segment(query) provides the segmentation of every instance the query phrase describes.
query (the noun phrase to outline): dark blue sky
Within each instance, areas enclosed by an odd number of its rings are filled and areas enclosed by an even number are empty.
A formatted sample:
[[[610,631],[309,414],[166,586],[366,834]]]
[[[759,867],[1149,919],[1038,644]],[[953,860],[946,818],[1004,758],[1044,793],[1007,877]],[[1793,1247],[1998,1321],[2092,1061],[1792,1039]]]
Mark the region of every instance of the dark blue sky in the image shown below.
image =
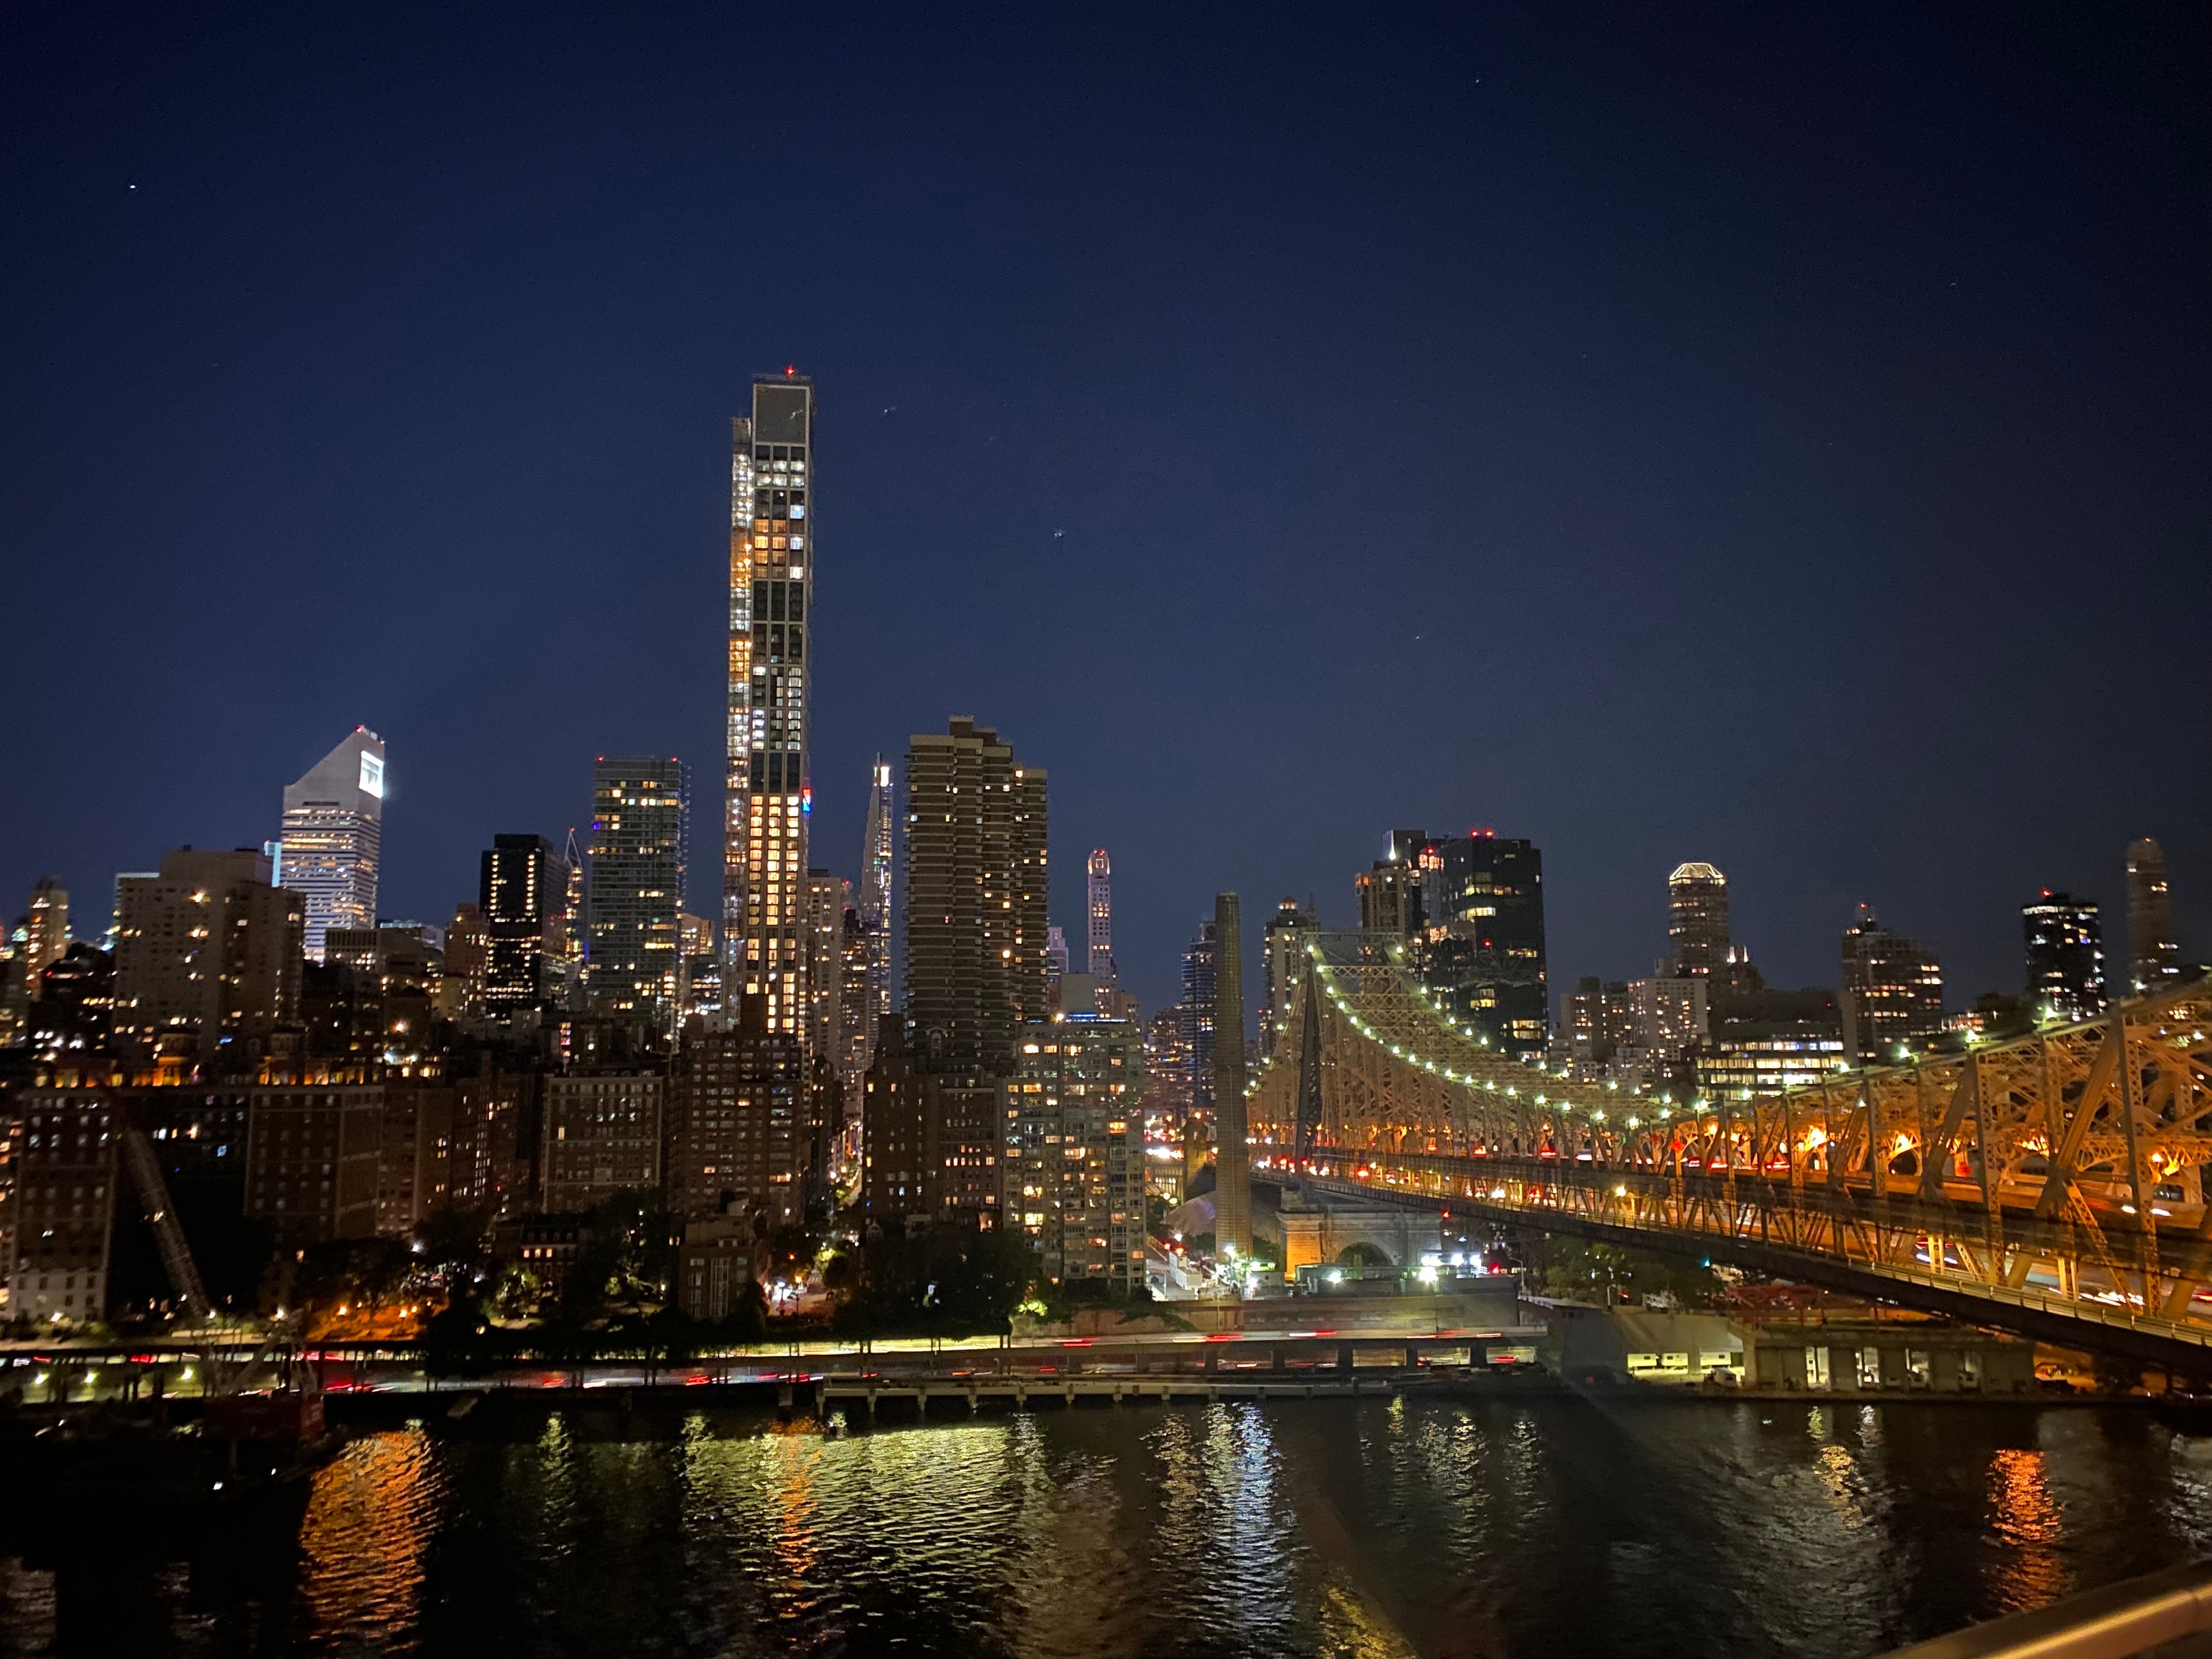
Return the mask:
[[[391,744],[386,910],[444,921],[492,833],[580,823],[595,751],[679,752],[698,768],[694,891],[711,892],[716,844],[728,425],[753,371],[795,362],[821,389],[815,860],[854,870],[869,757],[959,711],[996,724],[1052,776],[1056,916],[1077,921],[1083,854],[1115,853],[1123,969],[1148,1007],[1173,999],[1177,953],[1218,887],[1240,889],[1255,919],[1291,892],[1350,922],[1352,878],[1396,825],[1529,835],[1545,849],[1553,981],[1643,972],[1662,945],[1664,874],[1692,856],[1729,873],[1741,936],[1782,981],[1833,982],[1837,934],[1859,899],[1942,952],[1955,1001],[2019,981],[2017,904],[2039,885],[2075,887],[2119,911],[2124,841],[2165,840],[2189,949],[2212,954],[2212,723],[2207,708],[2212,431],[2212,16],[2203,8],[1596,9],[1109,9],[1073,21],[811,9],[109,10],[41,7],[0,21],[0,501],[2,902],[52,869],[104,921],[112,877],[179,844],[255,842],[274,831],[280,789],[359,720]]]

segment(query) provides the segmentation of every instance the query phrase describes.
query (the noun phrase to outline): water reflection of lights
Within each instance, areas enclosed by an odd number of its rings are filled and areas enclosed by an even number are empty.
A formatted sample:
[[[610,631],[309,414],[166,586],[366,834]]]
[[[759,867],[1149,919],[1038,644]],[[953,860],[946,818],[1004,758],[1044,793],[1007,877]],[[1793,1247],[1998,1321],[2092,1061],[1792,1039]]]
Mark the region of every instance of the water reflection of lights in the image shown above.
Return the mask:
[[[442,1492],[434,1447],[422,1429],[375,1435],[356,1443],[316,1474],[301,1533],[302,1593],[318,1631],[353,1641],[392,1639],[411,1634],[416,1625],[426,1553],[437,1522]]]
[[[2064,1558],[2064,1508],[2052,1494],[2045,1453],[2030,1449],[2001,1449],[1992,1453],[1989,1477],[1989,1523],[1991,1531],[2007,1550],[1990,1571],[1992,1594],[2007,1612],[2041,1606],[2070,1592],[2073,1577]]]

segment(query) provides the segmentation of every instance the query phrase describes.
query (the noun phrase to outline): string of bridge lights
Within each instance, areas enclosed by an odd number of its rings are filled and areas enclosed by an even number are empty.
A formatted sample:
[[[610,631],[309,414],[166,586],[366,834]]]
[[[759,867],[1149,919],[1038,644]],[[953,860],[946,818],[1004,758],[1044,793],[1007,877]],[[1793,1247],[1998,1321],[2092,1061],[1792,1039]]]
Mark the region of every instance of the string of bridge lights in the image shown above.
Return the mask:
[[[1362,1015],[1338,986],[1332,964],[1323,959],[1318,940],[1306,945],[1322,988],[1334,1008],[1357,1032],[1397,1059],[1455,1084],[1518,1101],[1519,1087],[1464,1073],[1388,1042]],[[1489,1036],[1456,1021],[1428,989],[1404,976],[1402,945],[1388,946],[1388,963],[1400,973],[1400,984],[1450,1033],[1486,1050],[1491,1047]],[[1701,1116],[1712,1111],[1717,1103],[1700,1095],[1687,1103],[1676,1103],[1670,1095],[1662,1095],[1650,1107],[1658,1121],[1671,1123],[1679,1113]],[[1602,1126],[1607,1120],[1605,1109],[1537,1091],[1531,1096],[1531,1104],[1581,1116]],[[1861,1091],[1857,1103],[1864,1104],[1863,1084],[1872,1071],[1898,1068],[1848,1067],[1837,1074],[1838,1082],[1855,1083]],[[1273,1055],[1243,1091],[1249,1099],[1279,1060]],[[1643,1115],[1632,1112],[1624,1119],[1630,1130],[1644,1127]],[[1619,1081],[1607,1079],[1601,1086],[1608,1092],[1619,1092]],[[1545,1074],[1563,1081],[1572,1081],[1565,1071]],[[1755,1097],[1747,1088],[1739,1097],[1748,1103]],[[1633,1085],[1629,1093],[1640,1097],[1642,1085]]]

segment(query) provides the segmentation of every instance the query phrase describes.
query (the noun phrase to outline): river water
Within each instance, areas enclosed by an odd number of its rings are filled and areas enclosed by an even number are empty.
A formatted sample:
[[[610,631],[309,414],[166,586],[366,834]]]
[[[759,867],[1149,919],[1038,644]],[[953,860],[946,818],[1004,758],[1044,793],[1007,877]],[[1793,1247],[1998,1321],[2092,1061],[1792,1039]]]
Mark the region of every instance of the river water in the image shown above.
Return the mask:
[[[369,1434],[319,1473],[299,1522],[174,1540],[150,1553],[31,1544],[0,1562],[0,1653],[411,1656],[452,1659],[787,1655],[1105,1656],[1861,1656],[2212,1550],[2212,1439],[2188,1437],[2143,1410],[1899,1404],[1874,1407],[1548,1399],[1319,1401],[1063,1409],[851,1432],[789,1431],[747,1413],[640,1419],[561,1413]]]

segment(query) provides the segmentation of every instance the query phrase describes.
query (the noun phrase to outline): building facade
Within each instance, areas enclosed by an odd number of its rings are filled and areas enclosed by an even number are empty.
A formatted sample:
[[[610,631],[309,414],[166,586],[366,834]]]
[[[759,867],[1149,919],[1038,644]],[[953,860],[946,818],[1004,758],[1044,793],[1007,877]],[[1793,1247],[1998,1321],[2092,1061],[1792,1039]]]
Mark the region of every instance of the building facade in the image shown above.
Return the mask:
[[[884,1021],[864,1085],[860,1122],[863,1206],[878,1223],[902,1222],[909,1229],[937,1224],[989,1229],[999,1224],[1002,1195],[1000,1165],[1005,1139],[1006,1078],[956,1064],[925,1050],[905,1023],[895,1015]]]
[[[499,835],[481,858],[479,907],[487,945],[479,999],[488,1009],[504,1012],[562,1003],[565,998],[573,919],[568,913],[571,872],[545,837],[528,834]]]
[[[1182,1000],[1179,1006],[1182,1058],[1188,1073],[1188,1089],[1191,1115],[1211,1119],[1214,1103],[1213,1060],[1215,1045],[1219,950],[1215,921],[1210,918],[1202,922],[1199,934],[1184,951],[1182,964]]]
[[[1244,1013],[1240,901],[1237,894],[1224,891],[1215,896],[1215,930],[1218,951],[1214,1018],[1215,1228],[1218,1251],[1249,1255],[1252,1243]]]
[[[42,874],[34,885],[23,924],[23,944],[21,957],[26,997],[35,1001],[41,994],[40,980],[46,969],[59,959],[71,941],[70,900],[67,889],[53,877]]]
[[[708,1031],[685,1040],[671,1080],[672,1167],[669,1182],[672,1200],[683,1215],[696,1218],[732,1214],[745,1215],[763,1234],[803,1219],[811,1152],[805,1109],[808,1064],[796,1033],[766,1029],[764,1012],[750,1027]]]
[[[1604,1077],[1618,1054],[1640,1047],[1637,1005],[1626,981],[1602,981],[1595,976],[1583,976],[1575,991],[1562,995],[1561,1018],[1570,1061],[1582,1077],[1592,1079]]]
[[[2158,841],[2145,837],[2129,843],[2125,866],[2129,908],[2131,988],[2137,995],[2165,988],[2179,981],[2184,970],[2174,919],[2166,856]]]
[[[386,1079],[384,1086],[378,1193],[378,1233],[390,1237],[406,1237],[429,1215],[453,1203],[459,1097],[455,1085],[440,1079],[398,1075]]]
[[[805,1041],[808,1005],[805,908],[809,857],[811,673],[806,647],[812,622],[815,393],[809,379],[788,374],[754,379],[750,416],[733,419],[726,714],[727,758],[722,899],[725,1018],[741,1020],[744,998],[763,998],[767,1028]]]
[[[1122,1020],[1073,1018],[1024,1024],[1017,1068],[1006,1092],[1005,1151],[1000,1168],[1006,1225],[1022,1229],[1039,1250],[1045,1278],[1066,1290],[1085,1288],[1123,1298],[1145,1284],[1145,1149],[1142,1112],[1144,1044],[1135,1026]]]
[[[1401,846],[1396,863],[1418,871],[1419,895],[1409,960],[1452,1019],[1488,1036],[1492,1046],[1516,1060],[1540,1060],[1547,1050],[1550,1019],[1540,853],[1530,842],[1483,831]]]
[[[860,1084],[872,1058],[876,1030],[882,1015],[877,1011],[872,944],[861,912],[856,905],[848,905],[841,919],[840,977],[843,1050],[839,1067],[846,1088],[847,1117],[857,1115]]]
[[[1263,936],[1262,980],[1263,1000],[1260,1015],[1260,1037],[1263,1058],[1273,1058],[1279,1034],[1286,1028],[1307,965],[1307,949],[1319,926],[1312,909],[1301,908],[1293,898],[1285,896],[1267,924]]]
[[[586,1211],[623,1192],[659,1190],[663,1183],[663,1124],[667,1079],[655,1073],[597,1073],[550,1077],[545,1079],[540,1156],[544,1211],[562,1214]]]
[[[1735,1098],[1755,1097],[1818,1084],[1851,1066],[1841,1036],[1814,1030],[1763,1034],[1742,1033],[1717,1034],[1696,1056],[1695,1071],[1699,1089]]]
[[[1392,859],[1376,861],[1369,871],[1354,877],[1361,930],[1402,938],[1410,937],[1418,930],[1420,915],[1420,873],[1417,866]]]
[[[851,896],[851,884],[821,868],[808,872],[804,912],[804,963],[807,1003],[803,1039],[809,1056],[823,1057],[842,1068],[845,1056],[842,983],[843,916]]]
[[[1856,922],[1842,934],[1839,1008],[1844,1052],[1858,1061],[1893,1063],[1938,1041],[1943,1032],[1943,987],[1940,963],[1932,951],[1881,927],[1871,908],[1862,904]]]
[[[908,752],[906,865],[908,1016],[925,1056],[943,1067],[975,1068],[1002,1079],[1012,1072],[1016,1034],[1024,1020],[1045,1017],[1048,871],[1047,774],[1023,765],[994,731],[957,716],[945,734],[915,733]]]
[[[384,1088],[381,1085],[265,1085],[253,1090],[249,1110],[246,1214],[270,1222],[278,1248],[300,1249],[335,1239],[373,1237],[377,1232],[383,1144]]]
[[[121,1054],[143,1061],[168,1057],[206,1062],[228,1053],[242,1062],[264,1052],[274,1030],[301,1018],[307,896],[272,887],[270,860],[259,850],[203,851],[186,848],[165,855],[159,872],[118,877],[113,1032]]]
[[[1087,974],[1104,984],[1115,984],[1117,978],[1114,958],[1112,915],[1112,865],[1108,849],[1097,848],[1091,852],[1086,868]]]
[[[2106,994],[2099,906],[2093,902],[2075,900],[2068,894],[2045,889],[2037,899],[2022,907],[2027,995],[2040,1016],[2072,1020],[2092,1018],[2105,1007]]]
[[[381,804],[386,793],[386,747],[382,738],[360,726],[283,793],[276,883],[303,896],[305,951],[309,960],[323,961],[325,933],[333,927],[360,928],[375,925],[381,848]]]
[[[872,763],[861,881],[855,897],[859,924],[865,941],[867,981],[865,1016],[855,1028],[857,1072],[864,1072],[870,1060],[880,1021],[892,1012],[893,946],[896,807],[891,765],[879,753]]]
[[[22,1094],[11,1158],[12,1191],[8,1196],[9,1314],[41,1326],[79,1323],[100,1318],[106,1311],[118,1164],[113,1095],[106,1089],[55,1085],[33,1086]]]
[[[1677,866],[1668,878],[1669,951],[1676,975],[1709,975],[1727,963],[1731,941],[1728,889],[1725,876],[1712,864],[1692,861]]]
[[[672,1024],[679,1003],[680,922],[688,862],[689,773],[676,757],[599,757],[593,769],[593,828],[588,852],[588,988],[592,1006],[611,1012],[635,1012],[664,1027]]]

